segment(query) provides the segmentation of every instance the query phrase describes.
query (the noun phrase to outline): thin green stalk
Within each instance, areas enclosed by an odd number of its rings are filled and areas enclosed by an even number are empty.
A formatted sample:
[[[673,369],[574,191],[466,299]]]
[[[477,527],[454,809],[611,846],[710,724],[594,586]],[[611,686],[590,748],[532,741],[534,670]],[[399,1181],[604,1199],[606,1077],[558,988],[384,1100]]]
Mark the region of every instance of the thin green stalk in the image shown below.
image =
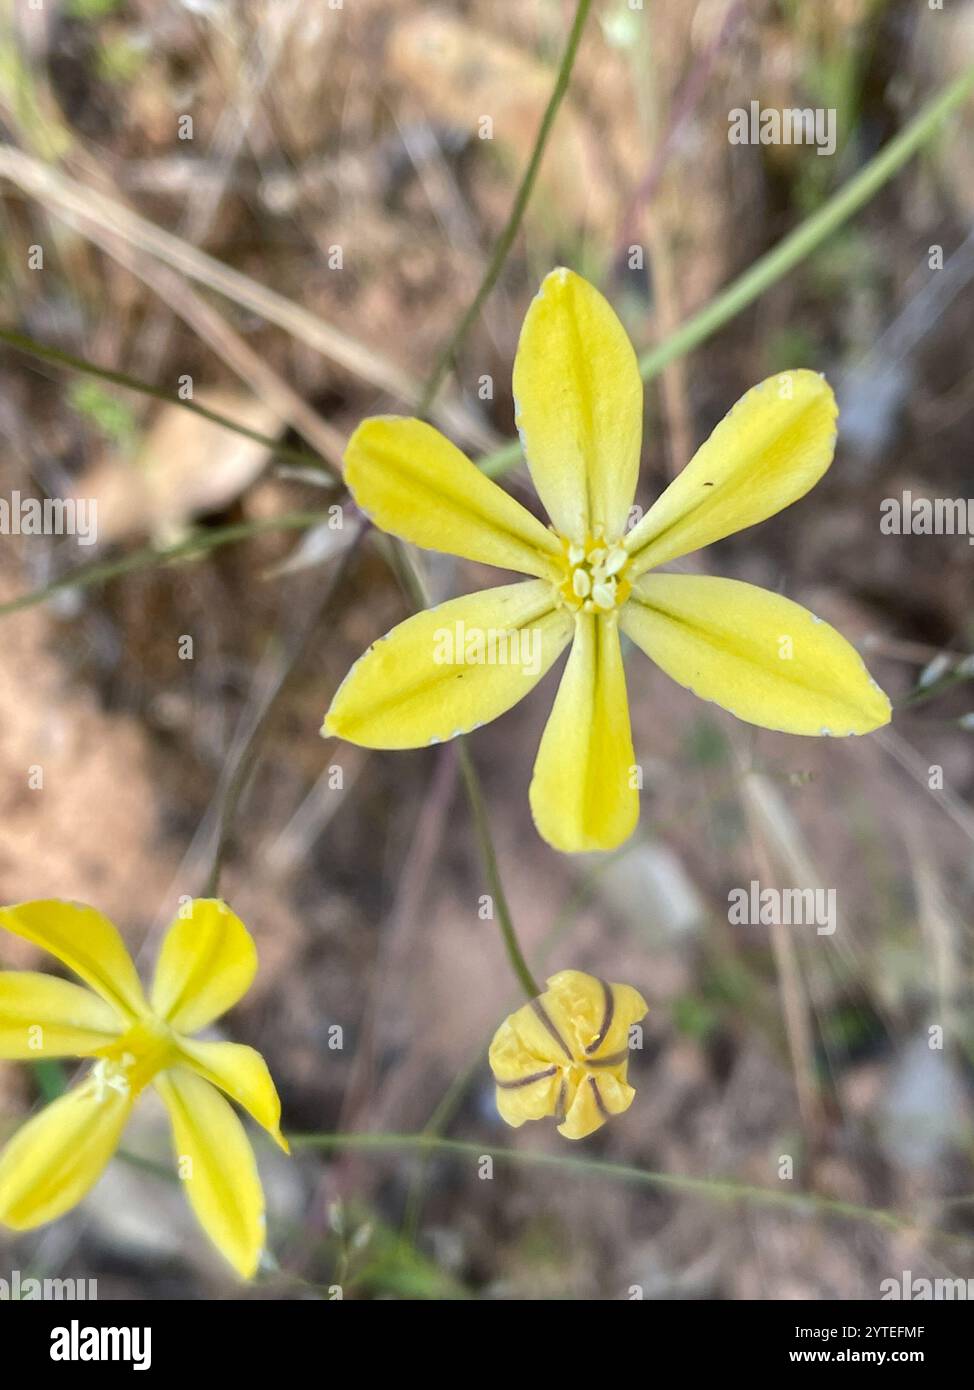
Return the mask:
[[[220,413],[193,401],[184,399],[151,384],[123,373],[104,368],[83,358],[40,342],[13,330],[0,328],[0,341],[15,349],[39,360],[91,376],[171,405],[178,406],[209,421],[266,447],[273,455],[301,467],[330,471],[327,464],[319,456],[303,450],[293,449],[262,433],[240,424]]]
[[[274,517],[233,524],[196,533],[190,537],[167,547],[147,546],[114,560],[97,561],[76,568],[37,589],[0,604],[0,617],[31,607],[66,589],[94,587],[124,574],[194,557],[235,542],[278,530],[300,530],[330,521],[330,513],[321,511],[287,513]]]
[[[368,1153],[407,1152],[431,1153],[478,1159],[486,1155],[496,1162],[555,1169],[581,1177],[596,1177],[687,1193],[719,1201],[744,1201],[767,1207],[782,1207],[806,1214],[812,1212],[864,1221],[892,1230],[910,1229],[916,1223],[911,1219],[886,1210],[867,1207],[809,1193],[761,1187],[724,1179],[708,1179],[643,1169],[599,1159],[581,1158],[564,1154],[498,1147],[487,1141],[461,1141],[425,1134],[372,1133],[288,1135],[292,1148],[333,1151],[345,1149]]]
[[[481,787],[466,743],[461,739],[459,746],[459,760],[487,877],[505,946],[511,966],[528,999],[536,998],[542,991],[533,976],[522,953],[513,923],[500,873]]]
[[[724,291],[659,346],[640,357],[640,372],[645,381],[653,378],[674,359],[692,350],[733,318],[803,260],[865,204],[886,184],[893,174],[934,134],[948,114],[958,107],[974,85],[974,67],[937,96],[852,179],[820,208],[755,262]]]
[[[917,116],[816,212],[812,214],[657,347],[643,354],[639,360],[640,375],[647,382],[656,377],[668,364],[698,347],[804,260],[872,198],[911,157],[931,139],[946,118],[961,105],[974,87],[974,67],[939,93]],[[517,464],[521,457],[520,442],[514,441],[479,461],[481,469],[490,477],[499,478]]]
[[[483,279],[473,300],[439,357],[425,387],[418,409],[422,417],[428,413],[451,365],[495,284],[513,244],[534,187],[546,144],[558,110],[567,91],[585,23],[591,6],[591,0],[579,0],[571,30],[553,88],[539,128],[528,164],[518,188],[508,220],[496,244]]]

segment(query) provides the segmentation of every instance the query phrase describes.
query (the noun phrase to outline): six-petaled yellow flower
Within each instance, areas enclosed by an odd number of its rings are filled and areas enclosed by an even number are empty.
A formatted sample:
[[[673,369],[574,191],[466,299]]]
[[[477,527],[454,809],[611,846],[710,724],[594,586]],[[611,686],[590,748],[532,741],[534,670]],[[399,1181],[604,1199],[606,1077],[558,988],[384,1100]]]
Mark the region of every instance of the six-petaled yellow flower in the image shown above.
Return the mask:
[[[627,1080],[631,1027],[645,1016],[648,1005],[631,985],[610,983],[576,970],[564,970],[547,979],[548,989],[506,1019],[497,1030],[489,1049],[489,1062],[495,1078],[497,1107],[502,1118],[513,1127],[552,1115],[557,1119],[559,1133],[570,1139],[582,1139],[599,1128],[610,1118],[627,1110],[636,1094]]]
[[[861,735],[889,721],[890,705],[850,643],[802,607],[783,597],[743,582],[706,576],[656,573],[660,566],[769,517],[803,496],[827,470],[834,452],[837,411],[832,391],[818,374],[800,369],[768,379],[745,394],[638,524],[627,530],[640,464],[643,389],[633,348],[608,302],[581,277],[562,268],[547,275],[525,318],[513,369],[516,420],[533,482],[553,524],[547,528],[432,427],[416,419],[377,416],[361,423],[347,447],[345,479],[357,503],[379,527],[413,543],[534,577],[460,598],[409,618],[368,649],[339,686],[322,731],[371,748],[423,747],[467,732],[507,711],[542,678],[570,642],[571,650],[535,764],[529,799],[540,835],[560,851],[611,849],[629,837],[638,819],[638,777],[631,736],[620,630],[677,682],[752,724],[800,735]],[[473,659],[440,660],[438,634],[455,630],[474,640]],[[490,659],[489,653],[524,652],[530,634],[532,660]]]
[[[280,1129],[280,1102],[265,1061],[253,1048],[228,1042],[197,1041],[190,1037],[232,1007],[248,991],[257,969],[257,948],[242,922],[220,900],[194,900],[170,928],[164,940],[148,1001],[117,928],[92,908],[59,900],[34,901],[0,910],[0,927],[50,952],[90,988],[33,971],[0,972],[0,1057],[8,1059],[90,1057],[97,1060],[84,1079],[19,1129],[0,1156],[0,1221],[16,1229],[32,1228],[61,1216],[85,1196],[107,1167],[138,1096],[151,1082],[168,1108],[179,1166],[189,1201],[208,1236],[241,1276],[249,1279],[256,1270],[265,1239],[264,1200],[254,1154],[240,1120],[220,1091],[243,1107],[287,1151]]]

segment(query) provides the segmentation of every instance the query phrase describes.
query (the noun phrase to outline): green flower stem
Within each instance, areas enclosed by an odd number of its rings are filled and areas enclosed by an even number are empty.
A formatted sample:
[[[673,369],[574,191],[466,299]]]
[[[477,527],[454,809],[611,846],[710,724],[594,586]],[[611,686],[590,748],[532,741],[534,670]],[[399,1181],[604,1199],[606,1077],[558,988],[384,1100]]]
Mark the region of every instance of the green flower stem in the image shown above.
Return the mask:
[[[653,378],[676,357],[684,355],[711,336],[803,260],[864,205],[887,183],[906,161],[929,140],[949,114],[958,107],[974,86],[974,67],[939,94],[851,180],[821,207],[765,254],[664,343],[640,357],[640,372],[645,381]]]
[[[283,445],[273,438],[236,422],[227,416],[124,373],[101,367],[86,359],[40,342],[13,330],[0,328],[0,342],[39,360],[100,379],[106,382],[184,409],[264,446],[275,456],[301,467],[330,471],[327,464],[317,455]]]
[[[579,0],[572,26],[555,82],[536,137],[530,158],[519,186],[506,224],[496,244],[482,281],[472,302],[439,356],[425,387],[418,409],[418,415],[426,417],[453,361],[498,278],[518,232],[535,183],[545,148],[558,110],[567,91],[585,23],[591,6],[591,0]]]
[[[327,1134],[288,1134],[292,1148],[331,1151],[349,1150],[368,1153],[424,1153],[478,1159],[485,1155],[497,1162],[561,1170],[575,1176],[597,1177],[680,1192],[726,1202],[743,1201],[766,1207],[787,1208],[803,1214],[815,1213],[858,1220],[892,1230],[911,1229],[916,1220],[885,1210],[872,1208],[812,1194],[788,1192],[784,1184],[778,1189],[739,1183],[733,1180],[700,1178],[650,1170],[599,1159],[581,1158],[566,1154],[498,1147],[487,1141],[467,1141],[448,1139],[426,1134],[367,1133]]]
[[[459,761],[488,881],[502,936],[511,966],[528,999],[536,998],[542,991],[532,974],[521,950],[509,908],[500,873],[481,786],[465,740],[461,738],[459,742]]]
[[[931,139],[946,118],[959,107],[974,88],[974,67],[937,94],[898,135],[886,144],[861,171],[852,178],[818,210],[813,213],[658,346],[643,354],[639,360],[640,375],[648,383],[673,361],[693,350],[734,318],[807,257],[872,198],[911,157]],[[482,459],[479,466],[490,478],[500,477],[517,464],[523,454],[519,442],[515,441]]]

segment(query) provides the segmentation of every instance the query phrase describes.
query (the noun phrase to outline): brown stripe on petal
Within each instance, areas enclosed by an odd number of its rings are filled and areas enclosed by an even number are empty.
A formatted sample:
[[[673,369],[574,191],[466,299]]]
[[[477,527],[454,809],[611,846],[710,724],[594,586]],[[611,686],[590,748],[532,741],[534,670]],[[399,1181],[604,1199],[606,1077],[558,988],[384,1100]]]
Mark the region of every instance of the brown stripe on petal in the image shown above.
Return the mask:
[[[535,998],[531,1002],[531,1007],[551,1035],[557,1042],[565,1054],[570,1060],[574,1060],[573,1055],[561,1035],[555,1024],[539,999]]]
[[[614,996],[611,985],[600,979],[604,997],[604,1007],[602,1023],[596,1039],[585,1049],[587,1054],[597,1051],[604,1041],[611,1026],[614,1014]]]
[[[555,1075],[558,1069],[554,1064],[546,1069],[515,1080],[502,1080],[495,1077],[496,1086],[506,1089],[513,1089],[528,1086]]]
[[[567,1106],[567,1082],[563,1077],[561,1084],[555,1110],[555,1119],[557,1124],[563,1124],[566,1118]]]
[[[596,1079],[589,1076],[588,1081],[594,1095],[597,1106],[603,1120],[608,1120],[611,1118],[610,1113],[606,1107],[600,1092]]]
[[[615,1066],[627,1060],[628,1056],[628,1048],[621,1051],[602,1058],[589,1058],[585,1064],[588,1067],[608,1067]]]

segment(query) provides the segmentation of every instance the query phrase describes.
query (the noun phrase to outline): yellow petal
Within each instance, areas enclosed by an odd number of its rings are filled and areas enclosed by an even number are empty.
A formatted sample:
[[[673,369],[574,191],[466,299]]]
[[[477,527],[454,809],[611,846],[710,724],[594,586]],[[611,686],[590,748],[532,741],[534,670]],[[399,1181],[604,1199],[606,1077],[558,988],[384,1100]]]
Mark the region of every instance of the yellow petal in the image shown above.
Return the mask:
[[[441,742],[489,722],[513,706],[536,685],[557,658],[571,636],[572,621],[565,609],[556,607],[551,585],[539,579],[496,588],[452,600],[408,619],[370,647],[349,672],[335,696],[321,732],[372,748],[411,748]]]
[[[633,1088],[610,1073],[595,1076],[589,1075],[579,1082],[568,1108],[565,1121],[558,1126],[558,1132],[568,1139],[582,1139],[601,1127],[607,1119],[628,1109],[635,1095]]]
[[[496,1078],[500,1081],[515,1081],[551,1066],[561,1067],[576,1059],[572,1051],[570,1030],[560,1030],[548,1010],[549,997],[543,993],[538,999],[531,1000],[505,1019],[495,1034],[489,1050],[489,1062]]]
[[[248,1112],[275,1140],[285,1152],[289,1152],[289,1145],[280,1130],[281,1103],[268,1067],[260,1053],[248,1046],[227,1042],[193,1042],[183,1039],[180,1044],[180,1050],[187,1062],[199,1075],[225,1092]]]
[[[187,917],[176,917],[163,942],[151,993],[152,1010],[178,1033],[194,1033],[231,1008],[249,989],[257,969],[257,952],[254,942],[243,923],[220,899],[196,899],[189,905]]]
[[[344,478],[358,505],[381,529],[426,548],[541,577],[555,576],[560,547],[554,535],[517,501],[491,480],[435,428],[417,419],[383,415],[365,420],[355,431],[346,449]]]
[[[516,1015],[505,1019],[494,1035],[489,1052],[489,1059],[496,1083],[496,1102],[499,1113],[506,1123],[514,1127],[555,1113],[562,1084],[561,1070],[557,1064],[530,1055],[515,1021]]]
[[[495,1101],[498,1113],[505,1123],[516,1129],[527,1122],[541,1119],[556,1113],[564,1083],[560,1072],[543,1068],[545,1073],[533,1081],[529,1075],[526,1081],[497,1082],[495,1088]]]
[[[614,849],[633,833],[639,810],[624,672],[615,618],[582,613],[576,619],[575,640],[537,756],[530,791],[531,809],[540,835],[555,848],[565,852]]]
[[[548,990],[540,997],[560,1030],[567,1037],[575,1056],[588,1062],[620,1057],[622,1067],[628,1060],[629,1031],[632,1025],[642,1019],[649,1008],[639,992],[628,984],[612,983],[577,970],[563,970],[547,979]]]
[[[243,1278],[251,1278],[256,1271],[265,1240],[264,1198],[253,1151],[242,1124],[229,1104],[211,1084],[190,1071],[179,1068],[158,1075],[154,1082],[167,1108],[171,1120],[180,1178],[184,1181],[188,1200],[208,1237]]]
[[[0,1156],[0,1222],[17,1229],[31,1228],[61,1216],[83,1198],[99,1179],[116,1149],[134,1100],[134,1094],[99,1086],[90,1078],[53,1102],[18,1130]]]
[[[845,736],[866,733],[890,721],[890,702],[872,679],[856,650],[838,632],[792,601],[744,582],[712,577],[654,574],[641,579],[621,613],[622,629],[671,677],[705,700],[711,700],[746,722],[792,734]]]
[[[91,991],[73,983],[37,972],[0,972],[0,1057],[7,1059],[49,1058],[91,1055],[118,1037],[121,1031],[121,1020],[113,1008]]]
[[[0,909],[0,927],[46,950],[67,966],[110,1004],[126,1022],[143,1015],[146,1009],[143,993],[133,962],[118,931],[108,919],[90,907],[62,900],[35,900]]]
[[[809,491],[829,467],[835,447],[837,408],[832,391],[822,377],[808,370],[795,370],[764,380],[740,399],[626,539],[626,547],[634,557],[627,575],[632,580],[646,571],[762,521],[785,508]]]
[[[557,530],[579,544],[602,528],[607,539],[616,539],[623,534],[635,492],[641,445],[643,394],[636,356],[624,328],[605,298],[583,278],[561,267],[547,275],[527,312],[520,336],[513,372],[516,422],[535,487]]]

